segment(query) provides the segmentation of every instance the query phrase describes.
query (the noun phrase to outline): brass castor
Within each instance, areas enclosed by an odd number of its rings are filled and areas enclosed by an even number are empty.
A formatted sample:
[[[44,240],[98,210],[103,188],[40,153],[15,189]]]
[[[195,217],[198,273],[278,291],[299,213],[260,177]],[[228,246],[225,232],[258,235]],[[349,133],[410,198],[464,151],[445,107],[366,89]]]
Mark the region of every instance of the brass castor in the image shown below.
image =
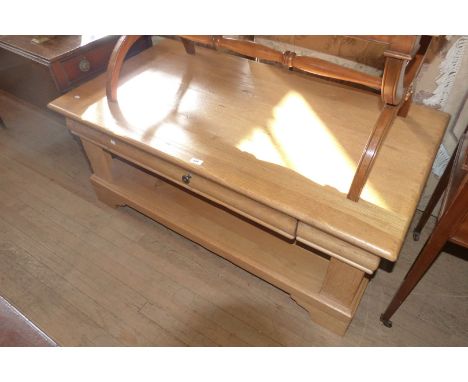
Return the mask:
[[[392,321],[388,319],[383,319],[383,313],[380,317],[380,320],[383,324],[385,326],[388,328],[392,328]]]

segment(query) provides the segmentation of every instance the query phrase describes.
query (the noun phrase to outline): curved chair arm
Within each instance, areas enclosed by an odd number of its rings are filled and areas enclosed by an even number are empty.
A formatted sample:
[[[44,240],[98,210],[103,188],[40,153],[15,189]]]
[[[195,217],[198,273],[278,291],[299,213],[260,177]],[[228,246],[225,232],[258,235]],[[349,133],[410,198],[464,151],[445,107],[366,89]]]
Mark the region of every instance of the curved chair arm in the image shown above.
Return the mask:
[[[117,93],[118,83],[122,66],[126,55],[130,49],[141,36],[133,35],[124,35],[118,40],[110,58],[107,70],[106,91],[107,99],[112,102],[117,102]]]

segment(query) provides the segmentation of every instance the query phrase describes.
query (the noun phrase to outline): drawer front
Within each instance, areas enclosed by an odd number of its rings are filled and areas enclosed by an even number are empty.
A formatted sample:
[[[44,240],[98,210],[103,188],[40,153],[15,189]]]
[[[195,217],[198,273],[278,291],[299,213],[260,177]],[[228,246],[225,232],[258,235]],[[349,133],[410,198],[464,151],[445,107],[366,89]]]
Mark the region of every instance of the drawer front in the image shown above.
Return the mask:
[[[296,240],[311,247],[321,251],[361,270],[371,275],[377,268],[380,262],[380,257],[379,257],[320,230],[307,224],[302,222],[298,222],[297,233]]]
[[[53,63],[51,67],[58,87],[61,92],[64,92],[84,81],[106,70],[112,52],[119,37],[113,36],[98,41],[94,44],[81,50],[75,54]],[[132,48],[128,54],[128,58],[149,47],[151,43],[149,38],[143,36]]]
[[[80,52],[59,62],[53,63],[53,69],[59,87],[62,92],[75,85],[91,77],[92,76],[105,70],[116,41],[117,40],[113,39],[104,43]]]
[[[291,240],[295,238],[297,220],[285,214],[214,182],[182,167],[143,151],[117,138],[113,138],[74,121],[68,120],[68,126],[73,133],[102,147],[112,153],[184,187],[257,223]]]

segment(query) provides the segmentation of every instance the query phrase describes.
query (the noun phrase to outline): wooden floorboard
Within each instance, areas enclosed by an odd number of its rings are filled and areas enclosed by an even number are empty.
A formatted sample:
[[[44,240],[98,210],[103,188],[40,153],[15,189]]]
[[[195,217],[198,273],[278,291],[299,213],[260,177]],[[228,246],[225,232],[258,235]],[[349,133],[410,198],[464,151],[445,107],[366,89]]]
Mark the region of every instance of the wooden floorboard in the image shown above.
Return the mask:
[[[7,128],[0,128],[0,293],[61,346],[106,346],[281,346],[466,346],[468,342],[468,265],[464,259],[443,253],[411,296],[394,317],[394,328],[382,327],[379,318],[434,224],[433,220],[427,225],[420,242],[406,241],[399,261],[391,273],[381,268],[370,283],[347,334],[341,338],[311,322],[306,311],[297,305],[282,291],[127,207],[115,210],[97,201],[89,181],[90,169],[80,145],[61,124],[36,108],[23,103],[0,91],[0,112]]]

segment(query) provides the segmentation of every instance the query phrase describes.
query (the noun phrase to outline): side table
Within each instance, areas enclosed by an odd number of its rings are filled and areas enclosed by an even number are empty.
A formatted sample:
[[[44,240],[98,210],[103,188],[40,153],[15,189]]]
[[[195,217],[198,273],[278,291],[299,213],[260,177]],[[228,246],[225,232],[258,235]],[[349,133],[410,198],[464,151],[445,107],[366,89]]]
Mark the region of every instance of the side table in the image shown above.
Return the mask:
[[[16,36],[2,35],[0,39],[0,89],[4,90],[43,109],[52,100],[76,86],[104,71],[116,42],[120,36],[87,36],[83,35],[69,36],[54,36],[42,38],[38,36]],[[139,40],[129,56],[136,54],[152,45],[150,36],[145,36]]]
[[[445,189],[445,194],[439,219],[433,231],[406,276],[404,280],[386,310],[381,316],[381,320],[385,326],[392,327],[390,319],[416,286],[442,250],[445,244],[449,241],[468,249],[468,134],[466,130],[455,151],[430,200],[426,209],[413,233],[414,240],[418,240],[420,232]]]

